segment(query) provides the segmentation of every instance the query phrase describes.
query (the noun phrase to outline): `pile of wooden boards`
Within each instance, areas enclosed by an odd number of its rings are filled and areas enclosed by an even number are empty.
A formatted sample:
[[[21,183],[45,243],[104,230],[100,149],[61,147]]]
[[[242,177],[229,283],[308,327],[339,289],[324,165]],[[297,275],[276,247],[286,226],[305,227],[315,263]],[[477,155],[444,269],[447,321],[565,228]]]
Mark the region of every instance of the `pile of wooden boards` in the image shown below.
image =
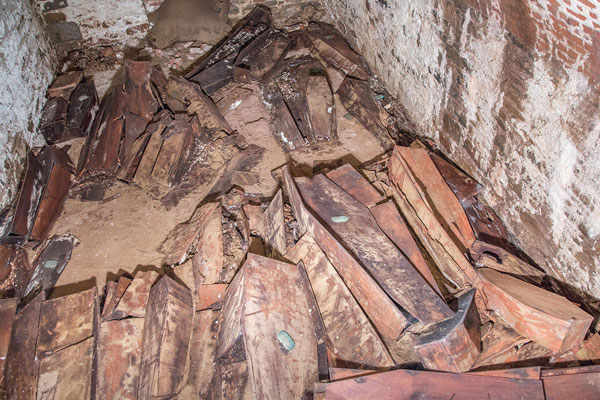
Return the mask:
[[[158,250],[165,255],[160,268],[145,268],[108,284],[102,297],[92,290],[44,301],[44,291],[25,300],[9,299],[0,301],[0,310],[8,323],[3,326],[4,388],[9,398],[69,399],[74,398],[131,399],[169,398],[254,399],[310,398],[359,399],[369,398],[560,399],[576,391],[579,399],[596,399],[600,394],[600,368],[591,364],[600,362],[600,336],[589,331],[593,317],[563,297],[539,287],[545,274],[504,249],[482,241],[478,232],[472,228],[458,196],[476,183],[446,162],[441,169],[424,148],[396,146],[389,157],[358,170],[348,164],[311,177],[293,176],[288,165],[274,171],[282,187],[270,200],[235,189],[222,196],[219,202],[201,203],[188,220],[176,226]]]

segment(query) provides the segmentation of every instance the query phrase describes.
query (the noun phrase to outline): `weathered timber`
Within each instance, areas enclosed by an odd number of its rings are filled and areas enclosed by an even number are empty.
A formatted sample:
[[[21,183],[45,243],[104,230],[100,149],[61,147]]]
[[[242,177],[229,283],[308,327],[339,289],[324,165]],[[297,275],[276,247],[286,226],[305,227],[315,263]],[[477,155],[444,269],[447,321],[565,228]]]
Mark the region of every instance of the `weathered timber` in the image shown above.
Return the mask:
[[[97,369],[98,383],[96,389],[96,399],[124,399],[133,400],[137,399],[137,393],[142,344],[144,319],[140,318],[131,318],[120,320],[106,321],[101,324],[98,343],[98,365]]]
[[[235,66],[241,66],[249,71],[249,76],[252,81],[260,81],[266,73],[272,69],[284,55],[290,44],[291,40],[288,36],[281,32],[272,29],[268,29],[239,52],[235,62]]]
[[[2,323],[0,326],[0,388],[3,387],[7,355],[10,342],[12,329],[15,318],[16,310],[18,299],[14,297],[12,298],[0,299],[0,320]]]
[[[435,322],[451,317],[453,313],[444,302],[400,251],[381,230],[367,208],[324,176],[319,174],[312,179],[305,178],[295,178],[302,196],[310,207],[339,238],[342,244],[350,250],[357,259],[369,272],[390,297],[416,318],[424,322]]]
[[[546,400],[560,400],[574,398],[585,400],[595,400],[600,398],[600,368],[596,366],[588,367],[572,368],[550,371],[542,371],[542,378]]]
[[[107,294],[103,309],[102,310],[102,318],[105,320],[109,320],[113,319],[117,305],[123,296],[132,281],[133,280],[123,276],[119,278],[118,282],[114,282],[114,288],[109,294],[107,291]]]
[[[482,349],[480,354],[473,367],[474,368],[491,365],[500,364],[504,364],[511,361],[516,361],[515,355],[520,347],[530,340],[518,334],[501,320],[499,320],[492,326],[482,338]]]
[[[235,55],[231,55],[223,59],[204,69],[188,79],[199,84],[205,93],[210,96],[229,83],[234,80],[233,66],[235,59]]]
[[[287,167],[284,167],[282,172],[286,193],[292,206],[293,213],[298,222],[299,234],[302,235],[307,232],[311,233],[317,243],[340,275],[371,321],[388,346],[396,342],[407,325],[407,319],[376,282],[369,274],[356,260],[311,213],[304,203]]]
[[[329,372],[330,382],[353,378],[357,378],[362,376],[369,375],[374,373],[381,372],[376,370],[354,369],[348,368],[329,368]]]
[[[182,388],[187,365],[194,312],[191,292],[167,276],[163,276],[151,289],[144,320],[143,340],[140,367],[139,383],[137,395],[141,399],[160,398],[177,394]]]
[[[45,139],[48,144],[57,144],[70,139],[67,131],[66,120],[68,114],[69,102],[60,97],[55,97],[49,99],[43,107],[40,123],[40,130]]]
[[[264,214],[265,236],[265,242],[267,249],[267,255],[272,257],[282,255],[286,252],[285,232],[282,191],[280,189],[265,210]]]
[[[225,266],[224,247],[224,238],[222,220],[222,211],[218,202],[207,214],[202,223],[198,238],[198,243],[196,251],[192,258],[193,270],[197,284],[212,284],[221,282],[221,273]]]
[[[471,257],[477,265],[493,269],[500,272],[507,273],[525,280],[539,285],[544,278],[545,273],[525,262],[504,249],[478,240],[476,240],[469,250]]]
[[[382,230],[406,256],[432,288],[439,294],[440,290],[435,280],[429,267],[399,212],[392,200],[375,206],[370,209],[377,223]]]
[[[428,203],[406,163],[400,153],[400,148],[396,146],[388,163],[388,174],[391,184],[392,194],[404,216],[440,271],[448,281],[458,288],[470,286],[477,286],[481,280],[475,269],[466,258],[461,250],[443,227]]]
[[[300,132],[285,102],[280,89],[274,81],[266,84],[263,90],[263,97],[271,116],[271,125],[276,138],[286,150],[296,150],[305,147],[307,142]]]
[[[465,212],[467,216],[475,234],[478,239],[506,249],[510,251],[514,251],[514,247],[510,241],[508,232],[505,225],[492,208],[478,201],[474,201],[469,207],[465,207]]]
[[[97,287],[75,294],[45,301],[42,306],[36,352],[36,358],[42,359],[76,343],[78,343],[92,336],[94,319],[94,310],[97,293]]]
[[[541,367],[529,367],[506,369],[494,369],[479,371],[470,372],[470,374],[478,375],[491,376],[511,378],[520,379],[535,380],[539,380],[541,376]]]
[[[249,228],[251,232],[255,232],[261,236],[265,234],[264,221],[264,215],[262,207],[258,205],[246,204],[243,208],[244,213],[248,221]]]
[[[335,269],[330,263],[313,238],[306,234],[285,254],[286,258],[295,263],[302,261],[305,267],[320,312],[336,359],[342,362],[357,368],[374,368],[391,367],[394,363],[386,347]]]
[[[493,400],[508,400],[521,399],[544,400],[544,390],[540,381],[465,374],[455,374],[438,372],[407,370],[396,370],[362,376],[358,378],[343,380],[326,384],[326,399],[330,400],[345,399],[408,400],[418,398],[430,399]]]
[[[79,84],[72,94],[66,119],[66,124],[68,131],[68,138],[81,137],[87,136],[93,119],[95,114],[95,110],[98,103],[96,89],[93,81],[86,81]]]
[[[371,208],[385,199],[364,177],[349,164],[344,164],[344,165],[334,170],[327,172],[326,176],[337,185],[365,206]]]
[[[319,71],[317,68],[314,73],[309,75],[306,88],[306,94],[309,116],[310,116],[314,137],[317,142],[329,141],[337,138],[336,121],[336,111],[334,101],[334,96],[325,71]]]
[[[486,268],[478,270],[484,279],[483,287],[488,308],[493,310],[510,326],[518,333],[535,341],[545,347],[555,352],[563,352],[572,350],[581,344],[592,321],[593,317],[576,306],[565,298],[505,274]]]
[[[70,99],[73,92],[78,85],[82,80],[84,76],[82,71],[69,71],[56,77],[48,89],[48,98],[60,97],[67,101]]]
[[[196,311],[204,310],[210,308],[213,304],[224,301],[224,297],[228,284],[208,284],[204,285],[198,285],[196,289],[196,300],[195,307]]]
[[[458,309],[455,316],[446,320],[434,324],[429,331],[419,336],[415,346],[417,353],[421,356],[423,363],[428,369],[451,372],[466,372],[472,367],[480,352],[480,335],[479,328],[480,322],[477,310],[473,301],[476,289],[472,289],[458,297]]]
[[[16,314],[13,324],[7,356],[4,385],[6,389],[8,399],[29,400],[35,400],[36,398],[39,362],[36,358],[36,342],[38,334],[38,326],[40,318],[41,306],[44,299],[44,293],[40,293],[20,311]]]
[[[112,314],[114,318],[123,318],[127,316],[136,317],[144,317],[146,312],[146,308],[149,295],[151,288],[157,279],[159,275],[156,271],[138,271],[120,299],[113,313]]]
[[[318,380],[317,365],[317,341],[309,310],[308,298],[302,285],[297,282],[302,278],[296,265],[281,262],[248,253],[248,258],[228,288],[222,312],[224,316],[219,334],[217,353],[219,359],[221,382],[231,381],[227,370],[234,367],[239,373],[251,382],[252,398],[262,399],[299,398],[306,392],[311,390],[313,384]],[[229,389],[243,393],[246,389],[243,378],[238,378],[238,383]],[[241,364],[247,364],[246,370]]]
[[[432,161],[439,172],[459,201],[464,207],[468,206],[474,201],[474,197],[478,195],[483,190],[483,186],[440,156],[434,153],[429,153]]]
[[[37,384],[37,400],[68,400],[91,399],[92,395],[93,357],[94,341],[91,337],[81,342],[76,343],[55,353],[48,357],[41,360],[39,370],[39,376]]]

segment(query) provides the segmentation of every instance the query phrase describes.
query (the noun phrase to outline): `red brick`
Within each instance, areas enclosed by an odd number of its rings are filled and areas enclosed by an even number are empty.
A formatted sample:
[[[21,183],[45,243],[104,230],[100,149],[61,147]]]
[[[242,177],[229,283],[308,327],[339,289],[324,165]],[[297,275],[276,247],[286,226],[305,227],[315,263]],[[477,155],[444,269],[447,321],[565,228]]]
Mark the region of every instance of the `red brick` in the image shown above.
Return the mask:
[[[595,9],[596,7],[596,5],[592,3],[588,0],[578,0],[578,2],[586,6],[591,9]]]
[[[583,21],[585,21],[588,19],[583,15],[578,13],[570,9],[567,9],[567,12],[571,14],[577,18]]]

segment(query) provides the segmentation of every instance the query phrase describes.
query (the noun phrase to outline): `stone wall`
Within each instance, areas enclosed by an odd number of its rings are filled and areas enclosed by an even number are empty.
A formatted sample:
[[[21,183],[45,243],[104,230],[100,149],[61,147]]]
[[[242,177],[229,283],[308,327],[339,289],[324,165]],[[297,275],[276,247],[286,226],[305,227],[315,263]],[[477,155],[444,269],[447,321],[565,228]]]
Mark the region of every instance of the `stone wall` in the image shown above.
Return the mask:
[[[517,243],[536,263],[560,281],[597,299],[600,295],[600,125],[599,94],[600,62],[600,2],[596,0],[550,0],[541,2],[522,0],[463,0],[431,1],[369,0],[323,0],[329,19],[346,35],[403,104],[422,135],[432,138],[460,166],[486,186],[484,198],[500,215],[507,224]]]
[[[27,146],[36,146],[44,143],[44,139],[37,132],[37,126],[45,99],[46,90],[53,77],[56,60],[54,52],[38,18],[29,1],[0,0],[0,73],[0,145],[0,234],[4,231],[3,215],[5,210],[13,201],[17,195],[19,181],[25,166]]]

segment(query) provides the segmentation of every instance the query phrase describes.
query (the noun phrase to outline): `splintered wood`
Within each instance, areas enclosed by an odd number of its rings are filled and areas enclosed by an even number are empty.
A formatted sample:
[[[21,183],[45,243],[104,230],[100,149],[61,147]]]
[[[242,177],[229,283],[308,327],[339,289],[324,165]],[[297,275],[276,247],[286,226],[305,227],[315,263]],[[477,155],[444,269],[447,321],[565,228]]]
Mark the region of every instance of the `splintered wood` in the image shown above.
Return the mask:
[[[484,188],[444,157],[411,138],[414,128],[366,63],[334,28],[320,21],[275,29],[269,9],[260,5],[234,27],[230,35],[209,50],[185,76],[167,76],[147,61],[127,61],[98,108],[94,84],[78,70],[59,75],[50,87],[40,129],[50,146],[28,153],[24,178],[0,248],[0,398],[33,400],[86,399],[272,400],[287,399],[600,399],[600,351],[600,338],[585,307],[549,290],[552,277],[516,250],[501,219],[479,197]],[[187,211],[161,243],[155,265],[138,264],[113,278],[100,291],[95,287],[61,297],[53,289],[79,241],[71,233],[47,239],[66,198],[100,202],[115,180],[138,187],[170,209],[189,193],[204,191],[205,198],[197,205],[184,202]],[[251,94],[259,105],[261,96],[270,118],[272,133],[292,163],[273,170],[267,194],[264,185],[269,176],[255,167],[262,158],[280,163],[242,131],[239,119],[228,119]],[[351,153],[339,159],[303,159],[312,150],[327,154],[338,142],[340,102],[347,115],[368,130],[386,152],[360,166]],[[76,170],[66,153],[51,145],[81,136],[85,142]],[[30,265],[27,253],[34,246],[35,256]]]

